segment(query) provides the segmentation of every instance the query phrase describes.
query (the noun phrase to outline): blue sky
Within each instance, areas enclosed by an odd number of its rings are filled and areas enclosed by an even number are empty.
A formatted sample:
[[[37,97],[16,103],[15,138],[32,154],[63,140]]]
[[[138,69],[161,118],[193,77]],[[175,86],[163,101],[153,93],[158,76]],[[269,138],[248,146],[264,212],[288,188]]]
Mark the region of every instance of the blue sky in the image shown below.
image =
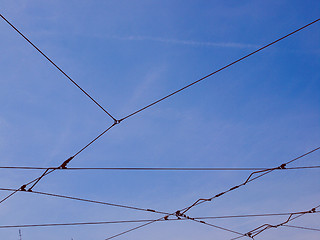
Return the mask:
[[[1,13],[6,17],[115,117],[120,118],[197,79],[318,18],[320,5],[317,1],[54,1],[18,1],[0,0]],[[320,25],[318,23],[245,60],[119,124],[71,162],[69,167],[273,167],[318,147],[320,142],[320,45]],[[0,166],[57,166],[84,146],[111,124],[112,120],[75,87],[3,21],[0,22],[0,86]],[[57,171],[44,179],[37,185],[36,190],[172,212],[190,204],[200,197],[210,197],[244,181],[250,172],[155,172]],[[209,216],[309,210],[320,203],[319,170],[276,172],[210,203],[191,209],[190,216]],[[0,206],[0,225],[88,221],[103,221],[159,218],[160,215],[22,193],[18,193]],[[230,239],[236,235],[200,224],[185,221],[156,223],[118,238],[120,239]],[[134,226],[134,224],[22,229],[23,239],[64,239],[68,240],[103,239]],[[278,223],[284,221],[284,217],[212,220],[208,222],[244,233],[264,223]],[[1,187],[16,188],[40,175],[42,171],[0,170]],[[263,232],[257,239],[316,239],[320,236],[315,232],[283,228]],[[319,215],[305,215],[291,224],[319,228]],[[291,166],[319,165],[320,153],[314,153]],[[0,229],[1,239],[18,239],[18,229]],[[0,191],[0,198],[8,193]]]

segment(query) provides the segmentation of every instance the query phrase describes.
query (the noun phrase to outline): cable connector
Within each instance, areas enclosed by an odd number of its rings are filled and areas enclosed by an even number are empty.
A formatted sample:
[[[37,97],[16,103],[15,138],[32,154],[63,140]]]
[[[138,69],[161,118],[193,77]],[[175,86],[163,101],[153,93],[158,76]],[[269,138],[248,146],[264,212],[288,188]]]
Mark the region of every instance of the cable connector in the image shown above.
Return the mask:
[[[115,119],[114,120],[114,125],[120,124],[122,120],[122,119],[119,120]]]
[[[184,214],[181,213],[179,209],[178,211],[175,212],[176,217],[179,219],[182,219],[179,217],[183,217]]]
[[[214,196],[216,198],[221,196],[227,192],[222,192]]]
[[[310,213],[315,213],[316,212],[316,208],[312,208],[309,212]]]
[[[26,191],[25,187],[26,189],[27,186],[26,185],[22,185],[20,188],[20,191]]]
[[[243,234],[248,237],[253,238],[252,235],[252,233],[250,232]]]
[[[278,169],[286,169],[286,164],[283,164],[279,166]]]
[[[75,157],[73,156],[69,158],[62,163],[59,167],[59,169],[65,169],[68,167],[66,167],[69,162]]]
[[[229,191],[231,191],[236,189],[240,187],[238,184],[237,186],[230,188]]]

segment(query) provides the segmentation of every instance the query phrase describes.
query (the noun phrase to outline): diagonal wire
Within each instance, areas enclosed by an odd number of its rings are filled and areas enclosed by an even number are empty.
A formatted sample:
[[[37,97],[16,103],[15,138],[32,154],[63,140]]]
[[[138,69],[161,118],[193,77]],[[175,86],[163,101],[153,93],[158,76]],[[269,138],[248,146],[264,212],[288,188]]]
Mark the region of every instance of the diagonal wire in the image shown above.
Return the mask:
[[[45,54],[33,43],[8,20],[1,14],[0,13],[0,17],[7,23],[21,36],[33,47],[43,56],[56,68],[66,77],[77,87],[88,97],[101,109],[111,118],[115,121],[116,119],[104,108],[91,96],[82,88],[67,74],[58,66]]]
[[[16,189],[10,194],[4,198],[0,200],[0,204],[2,203],[11,197],[15,194],[20,191],[26,191],[26,187],[31,184],[34,183],[33,186],[27,190],[31,192],[33,187],[44,177],[50,174],[58,169],[62,169],[66,168],[67,164],[71,161],[72,161],[74,157],[75,157],[97,140],[107,132],[113,127],[118,124],[116,123],[114,123],[96,137],[89,143],[82,148],[75,154],[71,157],[64,161],[59,167],[55,168],[47,168],[46,170],[40,177],[36,178],[29,182],[21,186],[20,188]]]
[[[175,91],[156,101],[155,101],[148,105],[126,116],[121,119],[121,121],[126,119],[160,102],[184,90],[204,80],[221,71],[245,59],[257,53],[274,44],[298,32],[314,24],[319,21],[320,21],[320,17],[314,21],[309,23],[298,29],[297,29],[290,33],[256,50],[236,60],[229,64],[228,64],[221,68],[197,80]]]
[[[232,230],[219,226],[209,223],[205,222],[206,221],[198,220],[193,218],[190,220],[192,220],[196,222],[204,224],[208,226],[209,226],[222,230],[226,231],[240,235],[244,235],[242,233]]]
[[[41,195],[54,197],[66,199],[74,200],[82,202],[92,203],[97,204],[110,206],[114,207],[125,208],[140,211],[157,213],[162,214],[168,214],[170,213],[154,210],[152,209],[142,208],[126,205],[112,203],[95,200],[86,199],[82,198],[69,196],[51,193],[36,191],[24,191],[20,189],[19,190],[8,188],[0,188],[0,191],[7,191],[16,192],[21,191],[21,192],[37,194]]]
[[[289,225],[285,224],[286,225],[281,225],[287,227],[302,229],[307,230],[317,231],[320,231],[320,229],[306,227],[300,226]]]

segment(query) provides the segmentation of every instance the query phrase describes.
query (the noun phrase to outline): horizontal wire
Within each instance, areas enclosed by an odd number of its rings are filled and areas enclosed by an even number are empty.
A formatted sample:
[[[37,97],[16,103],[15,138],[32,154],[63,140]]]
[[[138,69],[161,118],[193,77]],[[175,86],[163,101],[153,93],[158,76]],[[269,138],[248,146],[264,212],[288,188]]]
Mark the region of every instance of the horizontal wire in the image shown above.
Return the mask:
[[[82,88],[67,74],[58,66],[45,54],[33,43],[21,32],[10,22],[1,14],[0,13],[0,17],[6,22],[21,36],[33,47],[44,57],[57,69],[66,77],[78,88],[88,97],[101,109],[111,118],[114,120],[117,120],[104,108],[91,96]]]
[[[148,219],[141,219],[139,220],[125,220],[105,221],[83,222],[58,223],[33,224],[10,225],[0,225],[0,228],[20,228],[39,227],[45,227],[66,226],[88,225],[112,224],[131,223],[133,223],[148,222],[152,220]],[[257,214],[235,215],[218,216],[196,217],[194,218],[199,220],[204,219],[219,219],[240,218],[260,217],[281,216],[285,216],[293,214],[300,214],[303,212],[293,212],[291,213],[273,213]],[[159,221],[184,221],[189,219],[169,219],[165,220],[163,219]],[[319,211],[316,211],[316,213],[320,213]]]
[[[133,167],[69,167],[65,168],[53,167],[32,167],[20,166],[22,167],[16,166],[0,166],[0,169],[27,170],[44,170],[48,169],[63,170],[63,171],[70,170],[109,170],[142,171],[243,171],[264,170],[268,170],[271,168],[226,168],[228,167],[223,168],[203,167],[198,168],[188,167]],[[300,166],[296,167],[292,167],[283,169],[275,169],[278,170],[292,170],[311,169],[315,169],[320,168],[320,166]]]

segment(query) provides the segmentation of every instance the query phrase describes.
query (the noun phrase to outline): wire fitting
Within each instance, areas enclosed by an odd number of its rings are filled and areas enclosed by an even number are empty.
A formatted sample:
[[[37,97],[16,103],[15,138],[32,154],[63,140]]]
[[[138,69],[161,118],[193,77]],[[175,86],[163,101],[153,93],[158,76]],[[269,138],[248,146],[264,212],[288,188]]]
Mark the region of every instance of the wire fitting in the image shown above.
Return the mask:
[[[27,186],[26,185],[22,185],[20,188],[20,191],[26,191],[25,187],[26,189]]]
[[[227,192],[222,192],[214,196],[216,198],[221,196]]]
[[[123,119],[117,120],[118,119],[114,119],[114,125],[120,124]]]
[[[316,208],[312,208],[309,212],[310,213],[315,213],[316,212]]]
[[[180,210],[179,210],[175,212],[175,216],[179,219],[181,219],[181,217],[188,219],[195,220],[195,218],[190,217],[183,213],[182,214]],[[167,219],[165,218],[165,220],[169,220]]]
[[[286,164],[283,164],[279,166],[278,169],[286,169]]]
[[[183,215],[182,214],[179,210],[175,212],[176,217],[179,219],[182,219],[179,217]]]
[[[59,167],[59,169],[65,169],[68,167],[66,167],[69,162],[75,157],[73,156],[69,158],[62,163]]]
[[[243,234],[248,237],[253,238],[252,233],[250,232]]]

